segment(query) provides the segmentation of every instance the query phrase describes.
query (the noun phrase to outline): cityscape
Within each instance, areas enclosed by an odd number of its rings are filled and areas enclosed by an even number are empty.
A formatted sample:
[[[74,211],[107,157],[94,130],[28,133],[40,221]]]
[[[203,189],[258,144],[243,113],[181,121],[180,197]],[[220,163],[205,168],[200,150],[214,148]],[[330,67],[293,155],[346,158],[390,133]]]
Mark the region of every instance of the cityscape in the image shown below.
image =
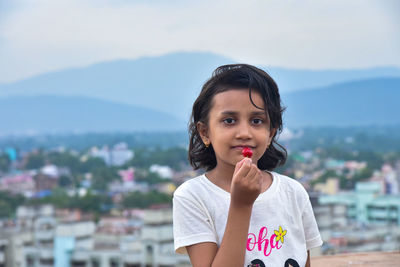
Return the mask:
[[[310,250],[312,267],[366,266],[370,267],[397,266],[400,259],[400,77],[399,1],[390,0],[348,1],[285,1],[263,0],[254,1],[224,0],[188,1],[0,0],[0,267],[191,267],[189,256],[174,253],[172,201],[177,188],[183,183],[201,174],[205,170],[193,170],[188,161],[189,138],[188,127],[194,102],[218,67],[231,64],[248,64],[264,70],[277,84],[283,113],[282,130],[275,139],[287,150],[287,162],[273,170],[299,182],[307,191],[323,242],[322,246]],[[288,255],[285,267],[294,265],[296,257]],[[246,267],[263,266],[252,262]]]
[[[95,139],[92,135],[69,137],[69,148],[62,144],[66,137],[52,136],[52,145],[41,146],[45,136],[29,137],[18,137],[19,147],[9,146],[16,141],[2,139],[0,143],[0,266],[19,266],[23,267],[48,266],[191,266],[188,256],[175,254],[173,244],[171,199],[174,190],[183,182],[199,174],[188,165],[185,134],[158,133],[165,138],[149,138],[140,145],[141,134],[102,135],[102,144],[86,147],[79,145],[83,139]],[[376,127],[376,131],[363,128],[337,130],[333,128],[285,130],[281,133],[279,140],[288,150],[288,159],[285,165],[279,167],[276,171],[289,176],[303,184],[309,194],[320,232],[324,242],[323,246],[310,252],[312,256],[331,255],[354,252],[383,251],[398,251],[400,247],[400,161],[399,136],[390,134],[389,128]],[[370,149],[368,144],[380,144],[379,148]]]

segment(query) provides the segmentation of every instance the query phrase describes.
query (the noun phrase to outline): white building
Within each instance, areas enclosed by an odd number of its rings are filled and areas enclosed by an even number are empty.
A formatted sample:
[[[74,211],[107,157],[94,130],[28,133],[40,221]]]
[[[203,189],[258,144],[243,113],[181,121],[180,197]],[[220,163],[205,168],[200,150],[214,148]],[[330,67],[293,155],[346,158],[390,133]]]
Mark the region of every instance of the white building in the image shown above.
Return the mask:
[[[137,223],[138,218],[121,220],[110,217],[108,220],[118,226],[124,223],[136,229],[129,232],[115,232],[111,233],[97,232],[95,223],[91,221],[61,221],[54,216],[55,212],[52,206],[47,205],[40,207],[19,207],[17,214],[19,222],[11,229],[0,229],[0,266],[13,267],[45,267],[49,266],[62,267],[131,267],[135,266],[144,267],[150,266],[154,267],[191,266],[189,259],[186,255],[176,255],[173,248],[172,209],[145,210],[141,214],[140,223]],[[131,224],[132,219],[136,224]]]
[[[112,166],[121,166],[134,157],[134,152],[128,148],[126,143],[118,143],[111,149],[110,149],[106,146],[104,146],[101,150],[96,147],[95,147],[91,149],[90,154],[93,157],[98,157],[103,159],[107,165]]]
[[[24,246],[23,258],[26,259],[20,267],[42,267],[51,266],[60,267],[69,266],[70,260],[70,254],[72,250],[86,250],[93,249],[93,235],[95,231],[95,223],[90,221],[83,222],[77,221],[78,222],[58,223],[54,217],[40,217],[35,223],[33,234],[34,238],[32,246]]]
[[[149,170],[152,172],[156,173],[162,178],[167,179],[171,179],[173,176],[173,171],[169,166],[165,166],[154,164],[152,165],[151,165]]]
[[[139,234],[123,235],[115,235],[95,234],[95,247],[91,250],[76,250],[72,252],[71,267],[80,267],[84,266],[91,267],[104,267],[108,266],[123,267],[144,267],[148,266],[155,267],[191,266],[189,259],[186,255],[178,255],[174,253],[173,241],[172,218],[172,213],[171,209],[163,209],[159,210],[145,210],[143,216],[143,225]]]

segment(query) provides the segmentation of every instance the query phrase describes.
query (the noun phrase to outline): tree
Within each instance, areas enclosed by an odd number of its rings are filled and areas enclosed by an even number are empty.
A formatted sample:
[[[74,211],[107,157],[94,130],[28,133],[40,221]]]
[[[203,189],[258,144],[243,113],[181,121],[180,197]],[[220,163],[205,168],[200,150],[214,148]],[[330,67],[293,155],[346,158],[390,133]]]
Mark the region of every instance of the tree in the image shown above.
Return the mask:
[[[61,188],[56,188],[52,190],[51,195],[41,198],[39,198],[31,199],[28,204],[35,205],[47,204],[51,204],[58,208],[70,208],[71,206],[72,201],[71,199],[66,192],[66,191]]]
[[[74,208],[79,209],[86,212],[93,212],[97,214],[109,211],[105,207],[111,207],[112,201],[110,197],[106,195],[93,194],[90,190],[85,195],[81,197],[77,195],[71,197],[67,194],[65,190],[61,188],[55,188],[50,196],[44,198],[31,200],[29,204],[51,204],[58,208],[66,208],[70,209]],[[1,204],[1,198],[0,201]]]
[[[313,186],[318,183],[324,183],[330,178],[340,178],[340,176],[333,170],[327,170],[326,172],[319,177],[311,182],[310,184]]]
[[[69,168],[72,173],[74,173],[78,172],[81,162],[80,164],[79,158],[75,156],[68,152],[61,152],[63,153],[57,152],[53,152],[48,154],[48,160],[53,164],[61,167],[65,167]]]
[[[11,217],[15,212],[18,206],[22,205],[25,201],[25,198],[21,195],[11,195],[10,193],[6,192],[0,191],[0,218],[4,218]]]
[[[73,182],[72,178],[69,176],[65,175],[61,175],[58,180],[58,185],[61,187],[69,187]]]
[[[116,169],[114,168],[101,167],[101,168],[94,169],[92,173],[92,185],[91,183],[92,188],[98,190],[103,191],[107,190],[107,187],[110,182],[117,180],[120,178],[118,174]]]
[[[352,179],[353,180],[356,182],[366,180],[370,178],[373,174],[373,170],[367,166],[368,167],[366,167],[362,169],[353,176]]]
[[[52,190],[52,194],[45,200],[46,202],[54,205],[58,208],[70,208],[71,206],[71,199],[68,195],[64,189],[60,188],[56,188]]]
[[[154,164],[166,165],[176,170],[180,170],[183,164],[184,165],[187,161],[188,153],[186,149],[179,147],[174,147],[164,150],[160,150],[154,153],[153,152],[152,159]]]
[[[135,171],[135,180],[138,182],[142,182],[146,183],[150,185],[161,183],[169,182],[168,180],[161,178],[158,174],[154,172],[150,172],[146,170],[140,169],[139,169]]]
[[[361,160],[366,161],[368,166],[371,170],[375,170],[380,169],[384,162],[383,157],[382,155],[376,152],[372,151],[360,151],[360,152],[358,156]]]
[[[170,167],[176,170],[181,170],[183,165],[187,165],[187,150],[183,148],[179,147],[172,147],[174,148],[163,149],[159,148],[151,149],[139,149],[135,150],[135,157],[126,164],[125,167],[132,166],[139,168],[148,168],[154,164],[165,165]]]
[[[5,201],[4,200],[0,200],[0,218],[6,218],[10,217],[13,212],[13,209],[11,205]]]
[[[34,153],[29,155],[27,162],[25,166],[25,169],[38,169],[44,166],[45,164],[45,158],[44,154],[40,151],[38,153]]]
[[[0,157],[0,171],[5,172],[5,173],[9,171],[11,163],[11,161],[8,155],[6,154],[1,154]]]
[[[85,161],[80,163],[79,172],[82,173],[92,172],[98,169],[103,169],[107,167],[105,162],[102,158],[96,157],[91,157]]]
[[[125,208],[147,208],[155,204],[163,204],[165,203],[170,204],[172,201],[172,196],[162,193],[155,191],[150,191],[152,192],[145,193],[139,192],[135,192],[125,196],[123,199],[122,204]]]
[[[81,209],[82,211],[89,212],[101,213],[103,211],[102,207],[106,204],[110,205],[111,203],[111,198],[101,195],[94,194],[89,190],[86,195],[80,198],[76,198],[75,200],[75,204],[77,208]]]

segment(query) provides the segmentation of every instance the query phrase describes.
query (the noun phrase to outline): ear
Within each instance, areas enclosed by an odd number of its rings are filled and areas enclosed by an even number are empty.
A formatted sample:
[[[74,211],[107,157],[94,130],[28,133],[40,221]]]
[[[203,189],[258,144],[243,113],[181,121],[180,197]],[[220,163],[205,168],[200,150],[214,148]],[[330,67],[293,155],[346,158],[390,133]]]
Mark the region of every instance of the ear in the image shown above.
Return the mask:
[[[209,139],[208,128],[206,124],[202,122],[198,122],[196,125],[197,130],[200,135],[200,136],[203,141],[203,143],[210,143]]]

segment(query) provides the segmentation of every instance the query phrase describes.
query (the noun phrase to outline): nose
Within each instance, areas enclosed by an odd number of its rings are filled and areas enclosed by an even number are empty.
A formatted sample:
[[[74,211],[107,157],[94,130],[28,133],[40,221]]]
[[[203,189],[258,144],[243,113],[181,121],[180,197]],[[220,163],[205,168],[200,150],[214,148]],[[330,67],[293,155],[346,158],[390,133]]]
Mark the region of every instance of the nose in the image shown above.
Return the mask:
[[[241,139],[251,139],[252,137],[251,129],[250,125],[246,122],[243,122],[238,125],[236,134],[236,138]]]

